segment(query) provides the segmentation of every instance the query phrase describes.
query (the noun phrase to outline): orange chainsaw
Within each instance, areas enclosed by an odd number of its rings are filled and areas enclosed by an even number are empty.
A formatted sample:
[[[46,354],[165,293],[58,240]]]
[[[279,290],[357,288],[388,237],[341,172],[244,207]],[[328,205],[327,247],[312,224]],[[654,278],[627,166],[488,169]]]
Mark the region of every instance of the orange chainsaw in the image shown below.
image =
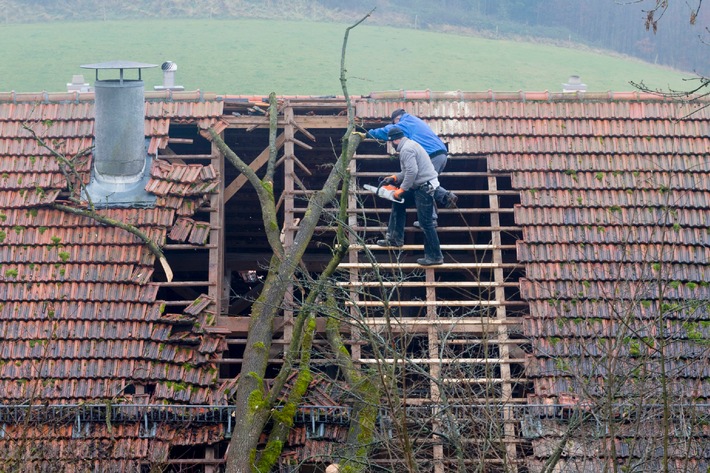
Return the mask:
[[[404,200],[395,198],[394,194],[399,188],[393,185],[381,185],[377,187],[370,185],[366,184],[363,185],[364,189],[372,192],[376,195],[382,198],[398,203],[403,203]]]

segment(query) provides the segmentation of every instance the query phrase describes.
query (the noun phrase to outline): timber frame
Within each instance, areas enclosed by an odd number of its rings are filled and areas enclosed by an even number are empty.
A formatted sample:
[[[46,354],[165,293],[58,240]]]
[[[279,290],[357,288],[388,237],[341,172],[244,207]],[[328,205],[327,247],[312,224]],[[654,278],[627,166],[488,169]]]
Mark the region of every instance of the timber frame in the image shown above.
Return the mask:
[[[348,224],[352,230],[349,255],[341,266],[343,294],[350,294],[344,308],[356,320],[363,320],[364,327],[353,326],[346,343],[356,364],[377,364],[362,329],[366,328],[410,347],[408,356],[438,382],[418,380],[407,405],[429,407],[440,404],[440,383],[460,385],[462,393],[478,393],[475,401],[490,406],[503,406],[505,458],[492,458],[490,462],[515,466],[521,461],[521,443],[515,406],[523,404],[531,388],[522,371],[526,346],[521,330],[526,304],[520,299],[518,282],[523,270],[516,257],[516,240],[520,239],[520,228],[513,223],[513,206],[520,201],[507,175],[487,172],[486,155],[453,155],[440,182],[459,196],[458,209],[439,209],[439,232],[446,264],[425,269],[412,262],[422,250],[421,236],[412,225],[414,210],[409,210],[406,245],[399,251],[389,251],[372,244],[386,229],[390,206],[362,190],[362,183],[377,183],[377,177],[397,169],[385,145],[369,139],[361,144],[351,169],[352,177]],[[161,283],[165,291],[163,301],[168,305],[188,304],[193,295],[205,291],[217,302],[219,317],[210,331],[225,334],[228,346],[221,361],[220,382],[228,382],[239,373],[248,328],[250,303],[258,294],[270,251],[262,236],[260,212],[253,190],[244,178],[210,144],[181,138],[180,126],[171,131],[171,146],[159,158],[212,165],[223,177],[221,188],[202,211],[204,222],[210,224],[207,245],[169,244],[164,249],[176,276],[174,281]],[[292,241],[310,191],[319,188],[332,163],[347,125],[343,99],[293,99],[280,101],[276,145],[279,150],[274,193],[282,222],[282,241],[287,247]],[[269,155],[267,106],[250,100],[225,98],[223,140],[259,174]],[[303,262],[308,271],[317,272],[327,262],[335,228],[324,219]],[[274,374],[280,365],[283,349],[292,341],[293,299],[283,301],[283,314],[275,324],[275,341],[271,361]],[[430,451],[433,472],[445,473],[449,455],[442,443],[434,443]],[[316,347],[325,345],[325,324],[319,321]],[[384,125],[386,121],[374,119],[361,122],[367,129]],[[314,361],[326,372],[334,360],[321,358]],[[370,278],[374,265],[385,275],[383,281]],[[397,294],[385,302],[382,297],[383,289]],[[207,451],[207,464],[220,454]],[[384,305],[397,323],[382,315]]]

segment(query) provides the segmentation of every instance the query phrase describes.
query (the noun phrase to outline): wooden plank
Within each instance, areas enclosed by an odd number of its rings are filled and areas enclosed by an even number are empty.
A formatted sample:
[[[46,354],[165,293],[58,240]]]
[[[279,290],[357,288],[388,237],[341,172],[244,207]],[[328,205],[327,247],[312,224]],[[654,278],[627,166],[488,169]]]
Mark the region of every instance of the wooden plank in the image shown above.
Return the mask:
[[[516,249],[516,245],[499,245],[477,244],[464,244],[460,245],[456,244],[447,245],[440,245],[442,251],[443,250],[449,251],[456,250],[485,251],[500,249]],[[366,248],[371,251],[382,250],[391,250],[391,247],[385,247],[377,245],[360,245],[356,244],[350,246],[350,249],[357,250],[362,250]],[[404,251],[409,250],[423,250],[423,245],[404,245],[398,248]]]
[[[496,195],[519,196],[520,192],[513,190],[490,191],[484,190],[456,190],[456,195],[461,195],[482,196],[486,197],[492,194]],[[350,191],[358,195],[372,195],[372,192],[362,189],[356,189]],[[307,191],[293,191],[298,195],[308,195],[313,194],[317,191],[313,190]]]
[[[307,175],[312,176],[312,172],[294,155],[289,157],[294,160],[294,161]]]
[[[474,333],[485,334],[492,333],[490,332],[496,328],[492,326],[477,325],[465,324],[467,325],[452,324],[433,324],[429,323],[425,325],[419,324],[373,324],[367,324],[371,330],[381,331],[386,330],[388,334],[401,336],[422,335],[429,335],[432,331],[436,332],[449,334],[454,333],[470,334]]]
[[[217,211],[210,214],[209,248],[208,264],[209,272],[208,276],[210,281],[209,295],[215,302],[215,313],[220,314],[225,312],[229,302],[229,288],[225,280],[224,255],[225,248],[224,213],[225,196],[224,180],[220,179],[219,186],[216,193],[210,196],[210,206]],[[212,154],[214,158],[211,163],[219,176],[225,176],[225,166],[224,157],[213,142],[212,147]]]
[[[165,250],[207,250],[211,249],[216,248],[216,244],[199,245],[187,244],[167,244],[162,247],[164,251]]]
[[[424,301],[391,301],[387,302],[387,306],[394,307],[475,307],[495,307],[519,305],[517,306],[527,305],[526,301],[493,301],[483,300],[477,301],[473,300],[457,301],[446,300]],[[371,307],[385,307],[384,301],[346,301],[345,306]]]
[[[171,160],[211,160],[213,156],[209,155],[193,155],[171,154],[165,155],[167,154],[158,155],[158,159]]]
[[[220,365],[221,364],[227,365],[232,364],[239,364],[243,363],[244,359],[242,358],[223,358],[219,360]],[[267,363],[274,364],[279,364],[284,362],[283,358],[269,358]]]
[[[487,281],[458,281],[454,282],[448,281],[444,282],[440,281],[422,281],[418,282],[404,281],[357,281],[353,282],[347,281],[336,282],[337,286],[348,287],[443,287],[450,288],[483,287],[487,288],[496,287],[502,284],[504,287],[519,287],[519,282],[509,282],[503,283]]]
[[[295,176],[294,164],[296,160],[294,142],[297,141],[294,137],[295,131],[294,127],[290,124],[294,119],[294,111],[289,101],[285,101],[283,108],[283,115],[285,124],[284,129],[284,157],[286,158],[284,162],[284,189],[283,196],[284,221],[282,229],[284,231],[282,243],[285,251],[294,245],[295,233],[300,219],[295,219],[293,209],[295,205],[293,196]],[[290,344],[293,339],[293,332],[294,310],[284,310],[284,338],[286,342]],[[291,286],[284,296],[283,303],[283,307],[292,307],[294,303],[293,288]]]
[[[471,330],[471,328],[482,327],[490,329],[501,325],[520,326],[523,321],[515,321],[508,319],[502,321],[494,318],[480,317],[473,318],[469,317],[440,317],[434,320],[429,320],[417,317],[386,318],[382,317],[363,317],[361,323],[374,326],[383,325],[389,325],[403,327],[407,328],[417,326],[421,326],[425,327],[429,325],[446,326],[454,326]]]
[[[401,358],[395,359],[391,358],[379,359],[360,359],[359,361],[366,363],[379,363],[383,362],[392,364],[396,363],[401,364],[415,363],[424,364],[442,363],[447,364],[460,364],[464,363],[475,364],[488,364],[517,363],[524,363],[526,359],[510,360],[504,360],[500,358],[440,358],[437,357],[433,358]]]
[[[299,125],[295,120],[292,120],[288,123],[292,126],[305,135],[311,140],[315,142],[317,138],[306,129]]]
[[[439,175],[441,176],[448,177],[488,177],[492,175],[492,173],[484,172],[449,172],[445,171]],[[357,177],[370,177],[377,178],[383,176],[383,172],[356,172],[354,175]],[[389,159],[385,154],[381,157],[384,159]]]
[[[470,154],[464,155],[453,155],[449,154],[449,161],[453,160],[456,161],[467,161],[469,162],[475,160],[487,160],[488,155],[474,155]],[[385,153],[381,153],[377,154],[357,154],[356,159],[360,160],[364,160],[387,159],[389,155]],[[508,174],[499,172],[491,172],[486,174],[493,176],[510,175],[508,172]],[[477,174],[483,171],[481,171],[475,171]],[[366,140],[369,141],[377,141],[375,140]],[[443,172],[446,174],[446,171]]]
[[[216,284],[215,282],[207,281],[176,281],[168,282],[165,281],[161,282],[152,283],[160,287],[192,287],[211,286],[215,286]]]
[[[501,303],[497,301],[479,300],[481,301],[469,300],[438,300],[404,301],[400,300],[380,301],[371,300],[369,301],[345,301],[346,306],[354,305],[360,307],[421,307],[425,306],[430,307],[474,307],[481,306],[496,307]]]
[[[466,397],[462,399],[450,397],[447,399],[448,405],[453,405],[457,403],[461,405],[492,406],[497,408],[502,406],[498,399],[490,397],[478,398],[468,395],[471,393],[466,393]],[[424,398],[409,398],[407,401],[407,406],[424,406],[431,407],[431,400]],[[511,408],[527,404],[528,400],[524,398],[519,398],[504,405]],[[385,464],[400,461],[402,460],[377,459],[372,461]],[[475,459],[468,459],[464,461],[479,465],[481,460],[477,458]],[[481,442],[490,442],[490,439],[482,439]],[[502,461],[497,459],[491,459],[491,461]]]
[[[464,214],[488,214],[492,213],[503,214],[514,214],[514,208],[501,209],[494,211],[490,209],[478,208],[456,207],[458,208],[450,209],[445,208],[441,209],[437,209],[437,213],[442,214],[453,214],[457,215]],[[356,215],[369,214],[379,214],[388,215],[391,211],[391,207],[380,207],[378,208],[349,208],[347,213]],[[406,214],[416,214],[416,207],[410,207],[406,209]],[[307,210],[304,208],[294,208],[295,212],[303,213]],[[325,212],[335,212],[338,210],[334,208],[326,208]]]
[[[248,333],[251,318],[247,316],[231,316],[221,315],[216,317],[215,327],[227,330],[227,331],[235,336],[244,335]],[[284,317],[274,317],[273,327],[275,332],[281,332],[284,328]],[[316,320],[316,330],[320,333],[324,333],[326,320],[319,316]],[[194,303],[194,299],[186,302],[190,303]],[[348,331],[349,327],[345,325],[346,332]],[[286,340],[285,343],[291,342],[290,340]]]
[[[301,147],[308,150],[312,150],[314,148],[313,147],[299,140],[294,137],[289,138],[289,142],[296,144]]]
[[[490,383],[497,384],[507,383],[511,381],[509,379],[505,380],[500,378],[442,378],[441,382],[449,384],[488,384]],[[523,383],[531,381],[531,379],[525,378],[515,378],[514,381],[516,383]]]
[[[374,268],[399,270],[400,269],[419,269],[423,270],[428,268],[439,269],[485,269],[508,268],[523,268],[524,265],[517,263],[446,263],[430,267],[422,266],[416,263],[378,263],[341,263],[338,267],[342,269],[359,268],[370,269]]]
[[[193,298],[189,300],[157,300],[156,303],[161,304],[163,304],[167,306],[188,306],[195,302]]]
[[[225,203],[229,201],[247,181],[246,175],[241,174],[232,181],[229,185],[225,187],[223,194]],[[250,168],[255,171],[259,170],[262,166],[268,162],[269,156],[269,149],[268,145],[249,165]],[[283,133],[276,138],[276,146],[278,150],[284,144],[285,138]]]
[[[468,233],[496,231],[505,232],[518,232],[522,231],[522,227],[515,226],[503,227],[477,226],[457,226],[455,227],[438,227],[437,230],[439,233],[444,232],[464,232]],[[385,233],[388,227],[381,225],[379,226],[355,226],[350,229],[359,232],[378,232]],[[317,226],[316,230],[320,232],[331,231],[335,231],[336,227],[321,226]],[[406,226],[406,230],[414,231],[416,227],[410,226]]]
[[[343,129],[347,128],[347,116],[337,116],[317,115],[311,116],[303,115],[299,115],[297,119],[298,124],[301,128],[308,129]],[[226,115],[222,117],[228,124],[228,128],[251,129],[268,124],[268,120],[264,123],[263,117],[247,116],[230,116]],[[289,122],[282,118],[277,121],[279,129],[285,127]]]
[[[511,380],[510,367],[508,363],[500,365],[500,375],[503,381],[501,385],[501,398],[504,402],[513,397],[513,384]],[[504,439],[509,442],[517,438],[515,428],[509,412],[504,412]],[[506,458],[512,466],[512,473],[517,473],[515,462],[517,458],[517,450],[515,444],[510,443],[506,444]],[[501,324],[498,328],[498,342],[504,342],[508,340],[508,327]],[[510,353],[508,344],[499,343],[499,356],[505,359],[509,359]],[[491,194],[489,198],[489,207],[495,210],[499,209],[500,203],[497,195]],[[497,301],[505,301],[506,296],[504,288],[498,286],[495,291]],[[501,282],[505,280],[505,276],[501,268],[493,271],[495,282]],[[505,306],[498,306],[496,315],[499,320],[505,320],[507,315]],[[488,186],[490,191],[497,191],[497,177],[488,177]],[[492,236],[492,243],[500,246],[502,239],[500,232],[494,232]],[[493,250],[493,261],[499,263],[503,261],[502,252],[498,250]],[[491,213],[491,225],[499,226],[500,222],[499,214]]]

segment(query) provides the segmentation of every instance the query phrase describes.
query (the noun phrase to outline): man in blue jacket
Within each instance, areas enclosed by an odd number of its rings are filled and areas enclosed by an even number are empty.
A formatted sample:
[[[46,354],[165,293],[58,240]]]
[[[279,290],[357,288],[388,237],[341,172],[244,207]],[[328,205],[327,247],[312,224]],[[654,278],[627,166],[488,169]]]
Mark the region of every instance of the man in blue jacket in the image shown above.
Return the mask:
[[[448,152],[444,143],[431,129],[424,121],[417,117],[406,113],[404,109],[397,109],[391,113],[392,124],[379,128],[370,130],[366,133],[369,137],[380,140],[387,140],[387,135],[390,129],[395,126],[401,129],[406,137],[415,141],[421,145],[430,157],[435,170],[439,176],[443,171],[447,163],[448,157]],[[434,200],[440,205],[450,208],[455,208],[458,198],[454,193],[447,190],[442,187],[438,187],[434,196]],[[436,227],[437,214],[435,208],[432,218]],[[413,226],[420,227],[418,220]]]

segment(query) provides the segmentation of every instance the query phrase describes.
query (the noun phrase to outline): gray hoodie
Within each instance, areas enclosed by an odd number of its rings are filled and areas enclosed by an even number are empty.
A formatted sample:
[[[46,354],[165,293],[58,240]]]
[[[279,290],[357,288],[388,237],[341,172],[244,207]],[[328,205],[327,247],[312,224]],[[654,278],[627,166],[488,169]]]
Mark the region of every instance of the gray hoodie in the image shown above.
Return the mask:
[[[413,140],[403,137],[397,147],[400,162],[401,172],[396,174],[397,178],[397,183],[400,188],[407,190],[418,187],[429,181],[433,189],[439,188],[438,176],[431,162],[431,159],[423,147]]]

